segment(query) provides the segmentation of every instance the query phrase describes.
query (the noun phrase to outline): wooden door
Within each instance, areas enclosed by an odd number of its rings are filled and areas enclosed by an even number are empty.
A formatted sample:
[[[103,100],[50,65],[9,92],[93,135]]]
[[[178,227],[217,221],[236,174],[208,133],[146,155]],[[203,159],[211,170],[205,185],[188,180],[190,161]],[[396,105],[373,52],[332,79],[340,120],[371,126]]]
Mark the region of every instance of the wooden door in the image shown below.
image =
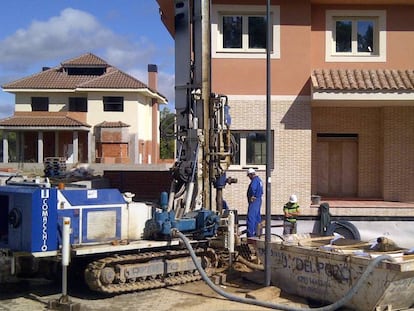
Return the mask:
[[[316,148],[317,174],[317,193],[324,196],[335,197],[357,197],[358,175],[358,140],[354,137],[348,138],[350,137],[318,137]]]

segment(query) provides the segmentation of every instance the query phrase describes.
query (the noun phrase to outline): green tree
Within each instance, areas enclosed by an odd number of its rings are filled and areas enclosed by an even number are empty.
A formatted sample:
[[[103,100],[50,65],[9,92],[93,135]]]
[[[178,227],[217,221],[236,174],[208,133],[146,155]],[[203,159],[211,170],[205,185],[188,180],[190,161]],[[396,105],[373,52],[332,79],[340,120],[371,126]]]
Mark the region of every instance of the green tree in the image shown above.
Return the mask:
[[[160,113],[160,159],[174,159],[175,141],[175,114],[171,112],[168,108],[164,107],[164,108]]]

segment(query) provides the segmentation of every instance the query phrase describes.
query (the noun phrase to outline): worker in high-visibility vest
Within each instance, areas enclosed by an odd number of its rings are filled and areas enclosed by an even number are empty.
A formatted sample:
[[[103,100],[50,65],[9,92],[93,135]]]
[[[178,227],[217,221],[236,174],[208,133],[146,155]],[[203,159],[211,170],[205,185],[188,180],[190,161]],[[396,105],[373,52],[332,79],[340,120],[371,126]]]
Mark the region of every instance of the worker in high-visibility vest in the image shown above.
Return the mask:
[[[296,234],[297,232],[297,217],[300,213],[297,197],[294,193],[290,197],[288,202],[284,205],[283,210],[284,214],[283,229],[283,235],[290,234]]]

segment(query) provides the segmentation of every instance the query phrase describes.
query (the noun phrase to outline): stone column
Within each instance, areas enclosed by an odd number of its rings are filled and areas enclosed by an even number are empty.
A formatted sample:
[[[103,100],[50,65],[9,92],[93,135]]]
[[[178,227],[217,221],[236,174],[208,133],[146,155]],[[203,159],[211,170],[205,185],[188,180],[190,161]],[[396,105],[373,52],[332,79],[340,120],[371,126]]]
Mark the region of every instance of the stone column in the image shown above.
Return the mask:
[[[37,151],[38,157],[38,163],[43,163],[43,158],[44,154],[42,153],[44,152],[43,147],[43,133],[44,132],[40,131],[38,133],[38,153]]]
[[[8,163],[9,160],[8,155],[8,131],[4,130],[3,133],[3,160],[2,158],[3,163]]]
[[[74,164],[78,163],[79,159],[79,146],[78,131],[73,131],[73,160]]]

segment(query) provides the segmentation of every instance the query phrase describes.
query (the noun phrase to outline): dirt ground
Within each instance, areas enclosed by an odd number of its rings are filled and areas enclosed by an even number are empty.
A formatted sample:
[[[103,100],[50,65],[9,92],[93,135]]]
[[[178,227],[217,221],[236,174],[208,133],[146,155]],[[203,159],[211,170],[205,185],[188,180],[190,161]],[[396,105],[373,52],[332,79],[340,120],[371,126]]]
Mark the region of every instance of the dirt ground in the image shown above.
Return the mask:
[[[165,288],[112,296],[103,296],[90,291],[82,285],[70,285],[68,291],[71,304],[65,306],[79,307],[80,310],[88,311],[145,310],[165,311],[170,310],[197,311],[214,310],[270,310],[268,308],[231,301],[217,294],[203,281],[196,282]],[[50,302],[57,301],[61,296],[61,286],[42,280],[22,280],[0,285],[0,311],[50,310],[48,306]],[[282,294],[279,296],[275,288],[263,288],[263,285],[256,283],[262,276],[257,274],[253,276],[244,272],[227,275],[218,286],[223,290],[235,296],[244,298],[249,294],[259,300],[264,297],[269,302],[307,308],[305,302]],[[274,295],[272,290],[276,291]]]

